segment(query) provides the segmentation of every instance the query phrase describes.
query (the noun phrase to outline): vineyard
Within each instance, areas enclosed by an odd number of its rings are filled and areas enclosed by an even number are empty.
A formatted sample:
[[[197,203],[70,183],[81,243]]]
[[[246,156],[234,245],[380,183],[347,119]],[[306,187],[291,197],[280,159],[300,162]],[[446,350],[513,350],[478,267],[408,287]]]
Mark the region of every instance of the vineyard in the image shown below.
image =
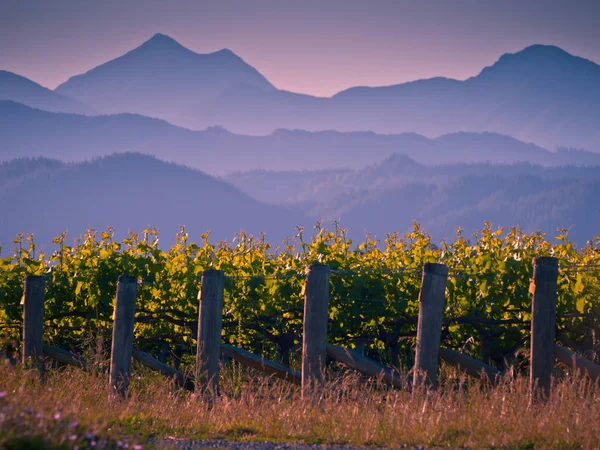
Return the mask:
[[[182,227],[170,249],[160,249],[157,230],[148,229],[117,242],[111,229],[101,232],[89,230],[71,246],[65,233],[55,239],[53,248],[39,251],[32,236],[17,236],[11,247],[0,249],[0,333],[4,353],[11,356],[21,340],[23,281],[26,275],[44,275],[46,282],[44,341],[80,353],[89,351],[89,343],[108,343],[111,337],[113,309],[118,276],[126,273],[139,279],[134,339],[138,348],[157,354],[178,365],[196,351],[199,282],[204,269],[220,269],[226,274],[223,316],[223,341],[297,369],[302,345],[303,290],[306,267],[317,262],[330,266],[328,342],[360,350],[377,361],[409,368],[413,363],[422,268],[426,262],[444,263],[449,269],[441,344],[447,348],[461,350],[498,368],[527,361],[520,350],[528,348],[530,332],[532,259],[546,254],[559,260],[556,340],[593,360],[600,356],[600,237],[577,249],[568,238],[567,230],[561,230],[552,240],[540,233],[527,234],[518,229],[495,229],[488,223],[479,234],[466,237],[458,231],[453,242],[436,243],[415,224],[413,231],[403,236],[393,233],[380,242],[367,235],[361,243],[350,242],[346,231],[335,224],[330,231],[318,223],[313,234],[300,229],[295,237],[279,246],[271,246],[264,236],[252,237],[240,232],[231,243],[212,243],[207,233],[195,244]]]

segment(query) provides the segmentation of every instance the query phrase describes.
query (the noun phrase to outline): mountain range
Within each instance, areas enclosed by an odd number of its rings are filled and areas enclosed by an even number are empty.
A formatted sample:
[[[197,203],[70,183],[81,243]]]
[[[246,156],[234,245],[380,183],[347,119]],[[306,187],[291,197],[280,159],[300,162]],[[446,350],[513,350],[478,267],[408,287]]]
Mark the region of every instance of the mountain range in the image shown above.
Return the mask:
[[[424,230],[432,234],[435,240],[443,239],[452,240],[457,227],[462,227],[467,237],[481,228],[486,220],[503,227],[519,226],[528,232],[543,231],[552,235],[559,228],[571,228],[569,237],[581,245],[599,234],[600,216],[600,168],[596,166],[576,167],[572,166],[546,167],[528,163],[510,164],[492,164],[488,163],[440,165],[422,165],[403,155],[393,155],[380,162],[358,170],[342,170],[290,172],[254,171],[232,174],[225,179],[259,201],[301,209],[310,218],[330,221],[339,220],[342,226],[350,228],[352,237],[360,237],[363,232],[370,232],[380,238],[392,230],[402,233],[411,229],[413,220],[418,221]]]
[[[4,253],[10,250],[12,240],[17,233],[33,233],[37,243],[48,247],[54,237],[67,229],[70,243],[90,227],[101,231],[108,227],[115,227],[117,240],[124,238],[129,229],[137,233],[150,226],[158,228],[165,243],[171,243],[181,224],[197,241],[202,233],[212,231],[212,241],[231,240],[236,232],[242,230],[255,235],[264,230],[273,241],[280,241],[285,237],[295,233],[295,225],[303,224],[303,215],[283,207],[267,205],[253,199],[229,184],[199,171],[160,161],[153,157],[139,154],[122,154],[104,157],[81,163],[67,163],[45,158],[23,158],[0,164],[0,245]]]
[[[114,226],[122,238],[128,229],[138,231],[150,225],[160,228],[168,240],[182,224],[196,237],[211,228],[215,239],[231,239],[236,230],[266,231],[272,243],[295,234],[295,226],[340,219],[355,240],[368,230],[380,237],[391,231],[408,231],[415,219],[436,239],[451,238],[457,225],[472,233],[486,222],[552,233],[556,228],[574,226],[571,235],[580,245],[597,235],[600,204],[600,66],[551,46],[536,45],[500,57],[498,61],[465,81],[437,78],[384,87],[354,87],[326,99],[279,90],[255,69],[228,49],[200,55],[159,33],[138,48],[67,81],[53,91],[14,73],[0,70],[0,245],[6,250],[16,233],[34,232],[38,242],[46,243],[67,227],[76,237],[86,228]]]
[[[8,100],[27,105],[31,107],[52,112],[60,112],[82,114],[91,112],[88,108],[82,104],[68,97],[46,88],[22,76],[4,70],[0,70],[0,100]]]
[[[209,54],[197,54],[184,47],[168,36],[161,34],[156,34],[148,41],[124,55],[99,66],[83,74],[72,77],[55,89],[57,93],[76,99],[103,114],[112,114],[124,112],[134,113],[166,119],[174,123],[191,123],[202,124],[202,114],[209,110],[219,94],[231,88],[243,85],[254,87],[267,93],[276,90],[261,74],[232,52],[226,49]],[[195,117],[192,122],[189,117]]]
[[[99,114],[133,113],[164,119],[174,124],[192,129],[203,129],[210,126],[222,126],[233,132],[255,135],[269,134],[280,128],[305,130],[370,131],[383,134],[413,132],[432,137],[460,131],[501,133],[551,149],[568,146],[600,151],[600,66],[593,62],[570,54],[557,47],[545,45],[533,45],[513,54],[504,54],[492,65],[465,81],[442,78],[434,78],[384,87],[354,87],[327,98],[299,94],[278,89],[249,64],[227,49],[208,54],[199,54],[187,49],[168,36],[157,34],[142,45],[119,57],[66,81],[54,91],[63,98],[71,98]],[[0,99],[10,99],[45,110],[31,98],[17,98],[12,94],[2,93]],[[74,112],[72,106],[65,105],[61,112]]]
[[[130,151],[155,155],[161,159],[187,165],[215,175],[255,169],[287,170],[358,169],[395,154],[403,154],[425,165],[466,162],[485,162],[502,163],[529,162],[542,165],[589,164],[600,165],[600,154],[586,151],[564,150],[555,152],[505,136],[492,133],[455,133],[432,139],[412,133],[393,135],[380,135],[370,132],[311,132],[296,130],[278,130],[266,136],[237,135],[218,127],[202,131],[194,131],[172,125],[165,121],[132,114],[93,116],[47,112],[9,101],[0,101],[0,161],[27,156],[39,156],[71,161],[81,161],[114,153]]]
[[[317,208],[320,216],[332,219],[341,215],[340,211],[346,209],[344,197],[351,198],[362,196],[366,193],[370,196],[375,192],[388,192],[400,189],[410,185],[420,185],[442,189],[461,179],[473,179],[479,176],[483,183],[486,178],[497,179],[535,178],[539,180],[540,189],[546,189],[554,183],[562,180],[591,181],[600,179],[600,166],[564,166],[545,167],[527,162],[523,163],[501,164],[485,162],[481,163],[460,163],[437,165],[424,165],[402,154],[393,154],[382,161],[356,170],[346,169],[335,169],[315,171],[280,171],[258,170],[237,172],[226,175],[224,179],[252,197],[269,204],[293,205],[327,205],[323,208]],[[328,211],[334,215],[328,216]]]
[[[17,233],[33,232],[36,244],[49,248],[52,239],[65,229],[69,231],[69,242],[89,228],[100,230],[115,227],[117,240],[125,237],[128,230],[139,232],[150,225],[159,228],[163,248],[168,246],[182,224],[192,239],[199,240],[201,234],[212,229],[211,242],[232,239],[237,231],[243,230],[255,236],[264,231],[269,242],[275,245],[296,234],[296,226],[309,227],[321,219],[327,227],[335,220],[348,229],[350,238],[360,240],[368,231],[381,240],[387,232],[409,232],[415,219],[438,243],[440,239],[452,239],[457,227],[462,227],[467,238],[489,220],[496,226],[518,226],[529,232],[542,231],[553,235],[558,227],[572,228],[569,235],[574,242],[583,245],[598,234],[600,202],[600,169],[596,167],[562,167],[546,168],[534,165],[459,164],[448,166],[424,166],[402,155],[394,155],[381,162],[359,170],[337,170],[313,172],[275,172],[263,171],[235,174],[221,180],[200,171],[139,154],[128,153],[97,158],[87,162],[70,163],[44,158],[21,158],[0,164],[0,245],[3,253],[10,251],[12,240]]]

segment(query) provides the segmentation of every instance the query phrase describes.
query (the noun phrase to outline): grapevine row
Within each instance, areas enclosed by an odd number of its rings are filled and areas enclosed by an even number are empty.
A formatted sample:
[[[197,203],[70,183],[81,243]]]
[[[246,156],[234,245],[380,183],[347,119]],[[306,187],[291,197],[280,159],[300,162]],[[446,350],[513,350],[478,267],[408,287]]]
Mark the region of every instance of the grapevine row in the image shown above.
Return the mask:
[[[44,275],[47,283],[44,341],[74,349],[91,338],[109,340],[117,276],[127,272],[140,280],[135,340],[151,351],[166,346],[192,353],[196,332],[199,282],[202,271],[211,267],[226,272],[223,341],[294,366],[302,338],[302,291],[305,267],[315,262],[327,263],[332,270],[330,281],[329,339],[332,343],[363,347],[373,357],[386,362],[410,364],[415,333],[421,270],[425,262],[441,262],[450,268],[443,336],[444,347],[466,349],[474,356],[499,366],[528,344],[531,304],[530,285],[533,257],[548,254],[560,260],[557,338],[583,354],[599,350],[600,318],[600,237],[578,249],[569,239],[565,229],[551,241],[540,233],[527,234],[516,228],[495,230],[488,222],[480,233],[467,237],[458,230],[454,241],[436,244],[416,223],[412,232],[402,236],[392,232],[380,242],[367,235],[361,243],[351,242],[345,229],[335,225],[329,230],[318,224],[310,237],[300,228],[295,238],[273,248],[264,236],[254,237],[240,232],[232,243],[211,243],[209,234],[202,235],[199,243],[191,242],[183,227],[168,250],[159,248],[158,232],[150,228],[116,242],[112,228],[102,232],[89,230],[71,246],[65,233],[56,238],[51,251],[39,251],[32,236],[17,236],[10,249],[2,248],[0,255],[0,332],[5,347],[21,338],[23,280],[26,275]]]

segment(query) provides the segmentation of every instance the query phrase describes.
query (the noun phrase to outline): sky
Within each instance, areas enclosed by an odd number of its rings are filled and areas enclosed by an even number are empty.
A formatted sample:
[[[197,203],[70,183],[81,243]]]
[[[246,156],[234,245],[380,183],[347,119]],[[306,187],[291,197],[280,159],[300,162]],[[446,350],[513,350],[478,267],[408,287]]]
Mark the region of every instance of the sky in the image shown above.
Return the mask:
[[[363,85],[374,86],[394,84],[436,76],[464,79],[477,74],[484,67],[492,64],[504,53],[513,53],[535,43],[556,45],[571,53],[600,63],[600,0],[264,0],[97,0],[0,0],[0,68],[20,74],[52,89],[65,80],[123,54],[139,45],[158,32],[169,35],[193,51],[204,54],[227,47],[258,70],[280,89],[322,96],[328,96],[352,86]]]

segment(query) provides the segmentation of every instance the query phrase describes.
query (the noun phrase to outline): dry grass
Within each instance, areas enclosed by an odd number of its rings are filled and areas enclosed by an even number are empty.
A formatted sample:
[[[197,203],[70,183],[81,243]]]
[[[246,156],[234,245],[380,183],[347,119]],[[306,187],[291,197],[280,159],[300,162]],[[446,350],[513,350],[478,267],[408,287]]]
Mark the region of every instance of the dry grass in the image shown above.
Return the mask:
[[[531,402],[526,379],[518,378],[490,388],[447,372],[443,377],[444,383],[437,392],[392,390],[354,375],[338,376],[330,382],[320,397],[302,398],[298,387],[245,373],[241,378],[225,372],[222,377],[222,392],[218,398],[197,396],[174,389],[171,383],[137,367],[129,398],[123,401],[108,399],[107,376],[68,369],[48,373],[42,385],[34,373],[2,366],[0,375],[0,448],[20,448],[15,445],[26,437],[29,443],[20,449],[53,444],[57,448],[87,447],[94,440],[96,448],[116,448],[119,439],[132,447],[135,441],[143,443],[151,436],[157,438],[171,436],[194,438],[246,439],[389,446],[414,445],[471,448],[534,448],[587,449],[600,448],[600,386],[581,378],[569,377],[556,381],[550,398],[544,402]]]

